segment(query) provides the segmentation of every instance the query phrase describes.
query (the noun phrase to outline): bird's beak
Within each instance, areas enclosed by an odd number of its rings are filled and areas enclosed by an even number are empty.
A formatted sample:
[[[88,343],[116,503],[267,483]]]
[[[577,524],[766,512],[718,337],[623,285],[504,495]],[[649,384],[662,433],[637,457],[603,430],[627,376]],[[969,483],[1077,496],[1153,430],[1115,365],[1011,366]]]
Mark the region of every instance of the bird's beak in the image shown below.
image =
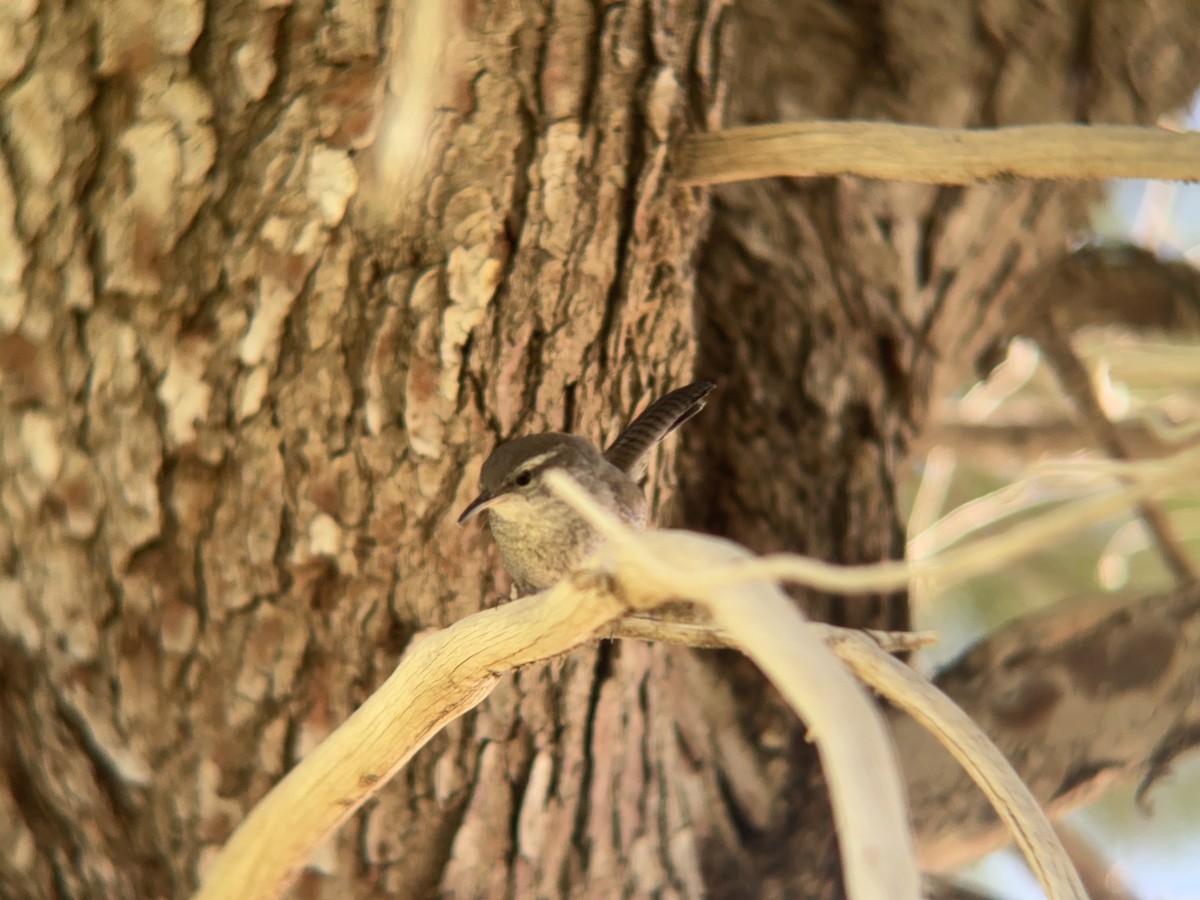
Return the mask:
[[[461,526],[465,524],[494,502],[497,498],[488,491],[484,489],[477,498],[470,503],[464,510],[456,522]]]

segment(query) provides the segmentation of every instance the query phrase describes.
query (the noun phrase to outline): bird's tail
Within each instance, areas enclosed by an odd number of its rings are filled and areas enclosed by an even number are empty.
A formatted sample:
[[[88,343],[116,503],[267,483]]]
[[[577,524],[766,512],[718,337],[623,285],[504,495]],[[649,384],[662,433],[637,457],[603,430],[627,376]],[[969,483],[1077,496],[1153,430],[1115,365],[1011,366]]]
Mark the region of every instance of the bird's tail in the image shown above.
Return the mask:
[[[698,381],[664,395],[649,406],[628,426],[604,452],[604,456],[610,463],[636,480],[642,475],[650,449],[661,440],[703,409],[708,395],[717,387],[713,382]]]

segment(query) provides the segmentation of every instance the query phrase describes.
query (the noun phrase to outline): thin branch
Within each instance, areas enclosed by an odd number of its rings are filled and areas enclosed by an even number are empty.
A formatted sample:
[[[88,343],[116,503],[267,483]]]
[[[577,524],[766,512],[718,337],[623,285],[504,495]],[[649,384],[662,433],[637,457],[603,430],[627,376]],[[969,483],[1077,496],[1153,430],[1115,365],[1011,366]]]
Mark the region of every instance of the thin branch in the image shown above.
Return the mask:
[[[1148,791],[1179,757],[1200,747],[1200,698],[1194,688],[1200,678],[1200,588],[1190,587],[1165,594],[1145,596],[1096,595],[1021,618],[986,636],[936,679],[936,685],[988,733],[1054,819],[1094,800],[1116,783],[1139,780]],[[950,764],[929,734],[904,716],[895,717],[892,730],[902,753],[924,869],[945,872],[1008,844],[1010,836],[962,772]]]
[[[732,638],[716,625],[682,613],[665,613],[660,609],[650,613],[628,615],[603,628],[594,636],[598,639],[628,639],[668,643],[700,649],[734,649],[736,645]],[[890,653],[910,652],[937,644],[937,634],[931,631],[905,632],[868,629],[849,629],[818,622],[809,622],[807,626],[831,646],[846,632],[867,635],[884,651]]]
[[[921,675],[883,654],[913,648],[921,634],[867,632],[808,622],[808,629],[815,631],[856,676],[910,715],[948,748],[982,789],[1015,837],[1030,866],[1050,897],[1088,897],[1066,859],[1070,858],[1050,822],[1015,770],[973,721],[947,697]],[[609,629],[610,636],[661,640],[701,647],[730,647],[733,641],[720,630],[700,623],[668,621],[634,614],[617,621]]]
[[[879,773],[862,767],[861,749],[843,742],[850,732],[839,728],[824,733],[818,724],[829,714],[825,704],[839,705],[853,698],[814,666],[812,631],[793,624],[802,621],[792,602],[778,589],[743,595],[739,590],[717,590],[717,585],[737,585],[727,577],[730,569],[746,567],[747,551],[734,544],[686,532],[653,532],[635,537],[564,473],[550,472],[546,477],[551,488],[609,540],[591,563],[614,571],[619,593],[636,610],[660,605],[663,596],[684,597],[704,607],[711,616],[768,675],[809,726],[826,768],[840,840],[856,835],[866,824],[850,801],[855,796],[850,785],[836,786],[841,766],[855,760],[859,779],[874,779]],[[869,637],[848,630],[830,643],[841,660],[861,679],[904,710],[948,748],[985,793],[1010,830],[1050,897],[1086,900],[1087,896],[1047,817],[1001,753],[967,715],[923,677],[886,654]],[[864,846],[843,849],[847,883],[852,896],[871,887],[855,875],[872,874],[871,859],[856,859],[854,850]],[[880,810],[890,809],[894,801],[888,792],[879,796]],[[681,587],[680,574],[693,573],[688,590]],[[899,884],[876,896],[898,896]],[[831,767],[833,753],[847,754]]]
[[[684,184],[703,185],[780,176],[811,177],[848,175],[891,180],[943,184],[966,184],[1003,178],[1090,180],[1113,178],[1149,178],[1190,181],[1200,180],[1200,134],[1173,132],[1156,128],[1059,124],[982,130],[948,129],[886,123],[830,121],[740,127],[689,136],[681,148],[676,175]]]
[[[1056,828],[1063,845],[1085,885],[1092,900],[1139,900],[1138,896],[1125,882],[1117,866],[1076,828],[1059,823]]]
[[[1105,467],[1137,481],[1124,488],[1075,502],[1017,524],[1002,533],[978,539],[923,559],[894,561],[848,567],[791,555],[775,555],[751,559],[703,576],[703,580],[713,587],[756,579],[777,579],[801,584],[827,592],[852,594],[902,589],[912,578],[927,575],[937,577],[940,584],[949,585],[982,574],[1041,550],[1103,517],[1128,510],[1131,505],[1162,490],[1177,488],[1182,479],[1191,479],[1200,468],[1200,453],[1188,451],[1159,462],[1139,464],[1106,463]],[[1142,470],[1153,473],[1139,476],[1134,473]],[[687,583],[700,581],[695,575]]]
[[[553,469],[545,475],[548,486],[609,540],[583,567],[610,576],[615,592],[632,610],[647,611],[679,598],[700,606],[737,647],[760,667],[804,722],[822,760],[838,834],[847,893],[852,898],[918,898],[920,883],[894,746],[875,705],[814,632],[790,598],[772,582],[762,581],[714,586],[704,578],[688,578],[684,573],[715,572],[754,557],[749,551],[727,540],[681,531],[633,532],[626,528],[565,473]]]
[[[625,611],[623,605],[609,593],[577,578],[555,589],[477,613],[413,643],[392,674],[340,727],[307,756],[250,811],[206,873],[196,900],[224,900],[233,896],[245,900],[280,896],[304,864],[312,850],[378,790],[440,729],[481,702],[491,691],[501,674],[526,664],[558,655],[590,639],[595,630]]]
[[[935,446],[947,446],[969,458],[973,464],[1019,465],[1050,455],[1065,456],[1083,449],[1089,441],[1078,422],[1060,418],[1045,417],[1039,421],[1021,422],[977,422],[942,418],[934,422],[918,436],[913,445],[912,455],[916,458],[922,457]],[[1181,446],[1162,440],[1152,422],[1141,417],[1113,423],[1121,442],[1133,457],[1140,459],[1157,459],[1178,451]],[[1193,435],[1183,446],[1194,447],[1199,439]]]
[[[1050,897],[1087,899],[1087,895],[1053,827],[1041,807],[1007,760],[974,721],[931,683],[904,664],[887,655],[867,637],[849,632],[834,639],[834,650],[857,676],[909,715],[946,747],[983,791],[1012,834],[1039,882]]]
[[[1034,330],[1049,308],[1054,310],[1067,334],[1073,335],[1086,326],[1114,327],[1148,335],[1171,333],[1181,336],[1195,336],[1200,329],[1200,270],[1186,261],[1161,257],[1147,249],[1129,244],[1104,242],[1073,249],[1044,262],[1031,273],[1021,297],[1013,304],[1006,328],[1012,333],[1037,337]],[[1169,354],[1159,354],[1160,362]]]
[[[1114,459],[1126,461],[1131,459],[1131,455],[1121,438],[1119,431],[1107,417],[1094,391],[1088,371],[1074,351],[1060,318],[1050,309],[1034,336],[1056,373],[1063,390],[1077,408],[1085,426],[1102,449]],[[1139,502],[1139,514],[1156,543],[1164,561],[1178,580],[1185,583],[1200,583],[1197,563],[1188,554],[1175,532],[1163,508],[1148,496]]]

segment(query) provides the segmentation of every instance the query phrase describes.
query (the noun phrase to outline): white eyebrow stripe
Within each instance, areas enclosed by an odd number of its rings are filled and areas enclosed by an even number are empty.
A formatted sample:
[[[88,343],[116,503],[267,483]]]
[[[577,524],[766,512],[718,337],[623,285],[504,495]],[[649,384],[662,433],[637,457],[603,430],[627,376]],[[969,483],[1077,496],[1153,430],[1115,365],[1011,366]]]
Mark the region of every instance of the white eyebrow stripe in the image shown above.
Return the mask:
[[[532,457],[523,464],[519,471],[524,472],[531,471],[559,454],[559,450],[551,450]]]

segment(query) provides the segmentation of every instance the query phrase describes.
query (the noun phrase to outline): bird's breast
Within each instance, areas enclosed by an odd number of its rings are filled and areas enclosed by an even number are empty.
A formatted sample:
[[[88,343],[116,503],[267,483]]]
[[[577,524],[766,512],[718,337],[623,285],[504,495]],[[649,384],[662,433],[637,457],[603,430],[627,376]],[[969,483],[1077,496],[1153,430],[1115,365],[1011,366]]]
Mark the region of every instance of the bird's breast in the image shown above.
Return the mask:
[[[568,506],[556,499],[552,502],[522,504],[502,509],[489,509],[489,526],[498,545],[506,568],[521,588],[529,590],[539,590],[552,586],[599,547],[603,540],[600,534]],[[628,525],[638,529],[645,528],[647,512],[646,502],[640,490],[630,482],[637,496],[607,492],[596,496],[597,501]]]

